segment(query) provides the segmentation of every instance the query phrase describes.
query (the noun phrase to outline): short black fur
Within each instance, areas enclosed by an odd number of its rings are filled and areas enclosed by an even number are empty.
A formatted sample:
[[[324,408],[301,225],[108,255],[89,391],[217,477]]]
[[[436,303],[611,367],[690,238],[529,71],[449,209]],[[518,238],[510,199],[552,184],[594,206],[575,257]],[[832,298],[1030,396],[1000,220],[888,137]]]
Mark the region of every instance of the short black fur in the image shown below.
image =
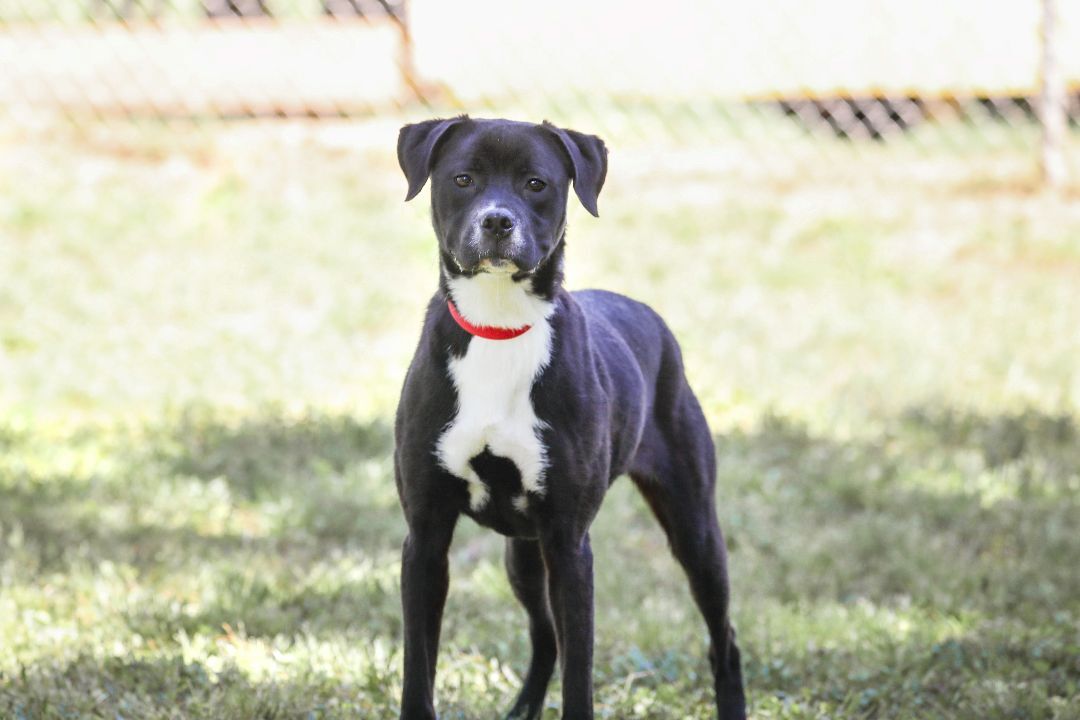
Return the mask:
[[[403,548],[402,573],[405,649],[401,718],[434,718],[434,683],[441,616],[449,584],[447,553],[458,517],[463,514],[507,536],[505,562],[513,591],[528,613],[533,652],[522,690],[506,717],[538,719],[557,659],[562,673],[562,717],[592,719],[593,592],[589,528],[613,479],[629,473],[667,533],[672,552],[683,567],[711,637],[710,657],[718,715],[725,720],[746,717],[739,656],[728,615],[729,593],[724,541],[716,519],[714,448],[704,415],[686,380],[678,344],[659,316],[643,304],[605,291],[568,292],[562,287],[567,201],[571,181],[582,204],[594,215],[607,170],[607,151],[599,138],[552,126],[460,117],[405,126],[399,135],[398,156],[413,198],[431,177],[433,223],[440,248],[440,285],[429,303],[419,344],[406,378],[396,420],[395,477],[409,532]],[[470,464],[490,490],[490,500],[478,510],[471,509],[466,482],[440,466],[435,445],[457,413],[458,399],[449,371],[451,358],[463,358],[474,338],[454,321],[446,307],[453,279],[473,277],[491,263],[514,263],[513,280],[553,304],[551,358],[533,384],[530,396],[535,414],[544,424],[542,440],[547,452],[546,488],[521,511],[511,501],[522,492],[521,476],[513,462],[484,450]],[[504,213],[527,241],[511,249],[476,229],[476,204],[482,200]],[[541,176],[548,186],[531,194],[521,184]]]

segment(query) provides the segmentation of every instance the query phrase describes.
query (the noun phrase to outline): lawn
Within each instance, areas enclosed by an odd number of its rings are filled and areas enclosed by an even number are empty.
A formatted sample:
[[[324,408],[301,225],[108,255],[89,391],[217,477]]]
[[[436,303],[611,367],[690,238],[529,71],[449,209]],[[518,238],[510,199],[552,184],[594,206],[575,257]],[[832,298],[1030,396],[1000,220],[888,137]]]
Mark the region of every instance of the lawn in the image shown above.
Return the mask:
[[[346,124],[243,124],[186,128],[91,126],[0,129],[0,718],[380,718],[396,716],[401,660],[398,554],[405,531],[392,482],[390,418],[437,269],[424,195],[408,206],[393,154],[397,118]],[[734,604],[751,704],[756,718],[1080,718],[1080,192],[1036,193],[1029,131],[989,129],[970,142],[927,128],[908,140],[857,146],[807,138],[763,120],[700,145],[613,135],[611,169],[596,221],[576,207],[570,217],[569,284],[624,290],[662,311],[683,343],[690,376],[717,436],[719,509],[731,550]],[[629,482],[618,481],[592,533],[597,585],[596,708],[606,718],[710,718],[705,632],[660,531]],[[455,540],[436,696],[444,718],[489,718],[509,706],[528,658],[525,621],[501,570],[501,539],[465,520]],[[551,688],[547,718],[558,718],[558,689]]]

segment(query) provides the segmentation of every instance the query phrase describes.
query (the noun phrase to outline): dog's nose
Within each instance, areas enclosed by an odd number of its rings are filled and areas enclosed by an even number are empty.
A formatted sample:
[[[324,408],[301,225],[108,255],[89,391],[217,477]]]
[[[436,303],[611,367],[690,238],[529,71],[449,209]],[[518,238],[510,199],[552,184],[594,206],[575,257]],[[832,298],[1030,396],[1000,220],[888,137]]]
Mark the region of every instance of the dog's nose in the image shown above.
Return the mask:
[[[489,235],[498,240],[502,240],[509,236],[512,231],[514,226],[513,219],[505,212],[497,211],[486,214],[481,221],[481,227],[485,234]]]

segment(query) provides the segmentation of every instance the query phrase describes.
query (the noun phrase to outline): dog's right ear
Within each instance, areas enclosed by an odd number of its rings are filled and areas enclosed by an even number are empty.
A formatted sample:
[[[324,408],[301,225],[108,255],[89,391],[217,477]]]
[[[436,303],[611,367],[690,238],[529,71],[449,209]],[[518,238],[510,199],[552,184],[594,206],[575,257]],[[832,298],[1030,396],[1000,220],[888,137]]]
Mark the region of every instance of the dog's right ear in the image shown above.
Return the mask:
[[[421,191],[430,174],[434,153],[439,142],[452,127],[469,119],[465,114],[454,118],[446,119],[435,119],[403,126],[399,132],[397,151],[399,163],[408,181],[408,190],[405,200],[411,200]]]

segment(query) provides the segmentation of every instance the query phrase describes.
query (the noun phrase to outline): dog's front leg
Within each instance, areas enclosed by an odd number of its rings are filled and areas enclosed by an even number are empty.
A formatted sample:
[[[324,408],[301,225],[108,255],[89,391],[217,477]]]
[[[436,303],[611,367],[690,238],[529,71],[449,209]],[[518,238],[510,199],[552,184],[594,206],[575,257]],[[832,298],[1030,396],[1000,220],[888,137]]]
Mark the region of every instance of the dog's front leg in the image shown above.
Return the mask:
[[[453,533],[456,517],[441,516],[422,520],[411,519],[409,534],[404,543],[402,557],[401,584],[404,626],[404,677],[401,710],[401,720],[432,720],[436,718],[433,697],[437,655],[442,614],[449,585],[448,552]]]
[[[561,529],[542,537],[541,548],[548,576],[549,599],[556,628],[557,645],[562,677],[563,719],[568,720],[591,720],[593,716],[592,691],[593,627],[593,572],[591,548],[588,533],[575,537],[566,530]]]

